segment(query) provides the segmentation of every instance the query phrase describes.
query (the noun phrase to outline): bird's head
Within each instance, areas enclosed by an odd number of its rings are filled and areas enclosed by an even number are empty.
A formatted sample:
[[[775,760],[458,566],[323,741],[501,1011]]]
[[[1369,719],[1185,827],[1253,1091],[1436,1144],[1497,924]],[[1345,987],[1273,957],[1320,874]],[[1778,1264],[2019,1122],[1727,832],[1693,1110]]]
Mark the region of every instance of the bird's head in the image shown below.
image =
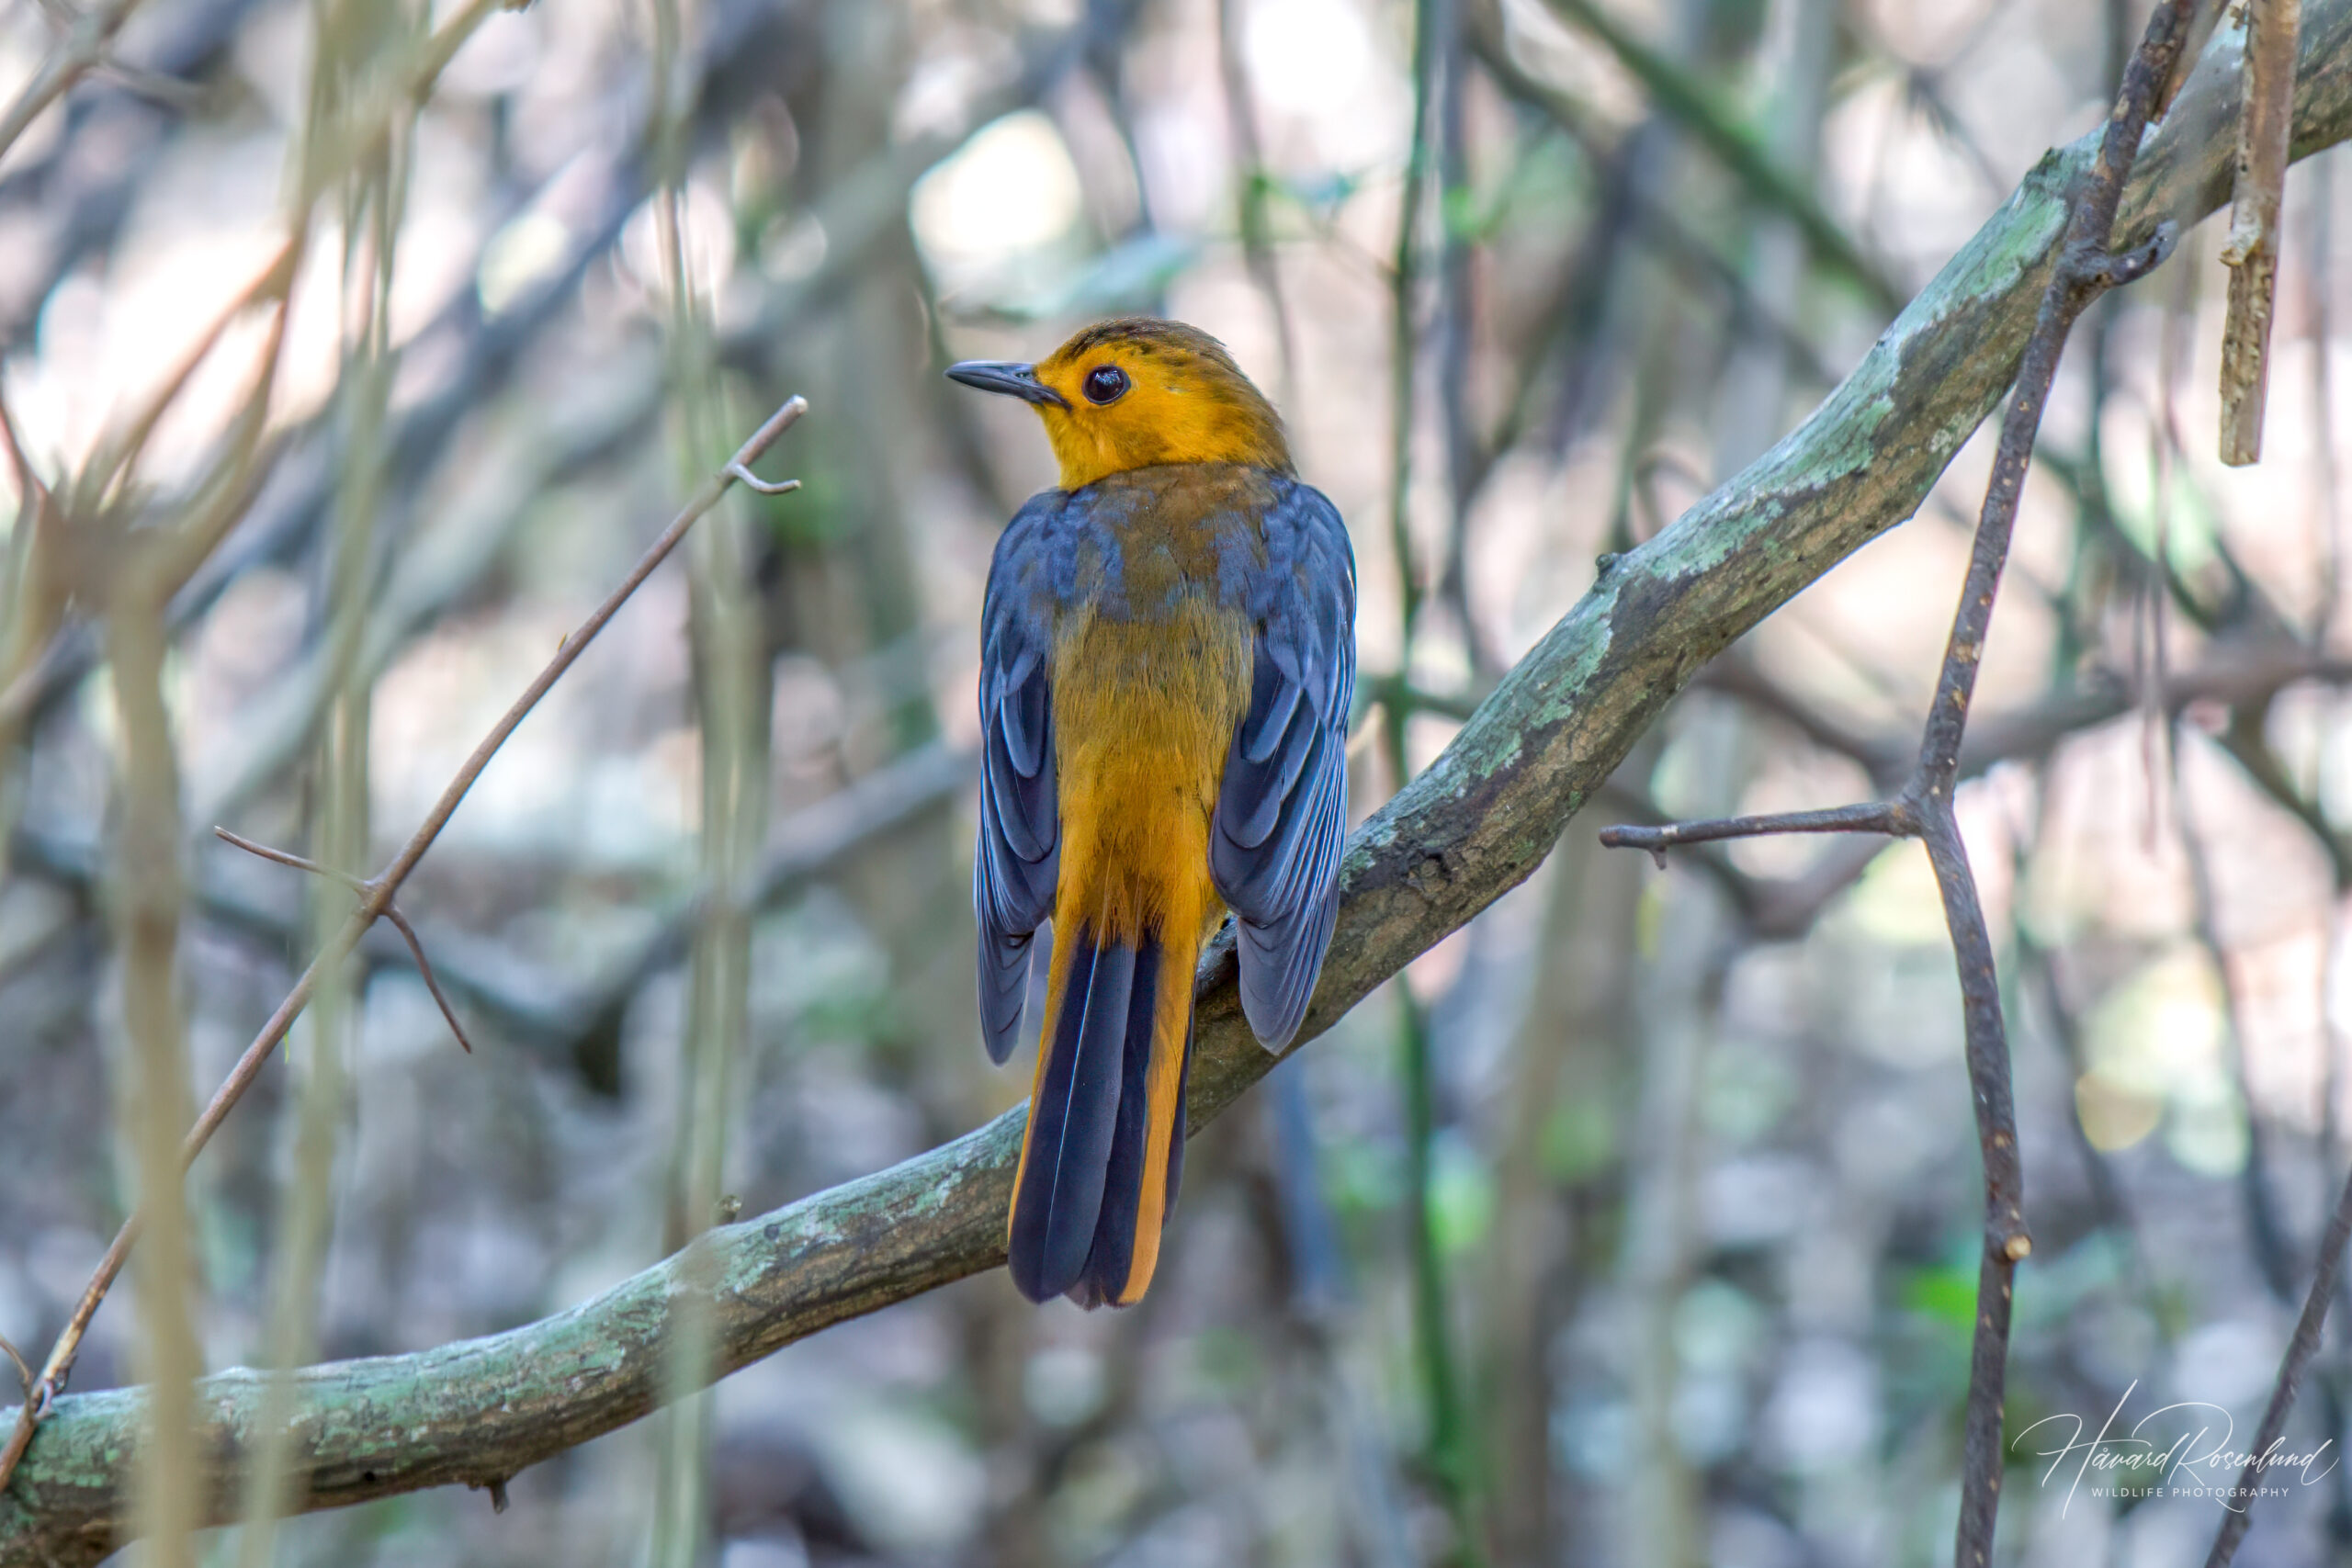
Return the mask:
[[[968,361],[949,367],[947,376],[964,384],[1019,397],[1034,405],[1043,421],[1067,491],[1125,470],[1163,464],[1203,462],[1239,463],[1289,474],[1294,468],[1280,418],[1217,340],[1190,326],[1153,317],[1108,320],[1085,329],[1037,363]]]

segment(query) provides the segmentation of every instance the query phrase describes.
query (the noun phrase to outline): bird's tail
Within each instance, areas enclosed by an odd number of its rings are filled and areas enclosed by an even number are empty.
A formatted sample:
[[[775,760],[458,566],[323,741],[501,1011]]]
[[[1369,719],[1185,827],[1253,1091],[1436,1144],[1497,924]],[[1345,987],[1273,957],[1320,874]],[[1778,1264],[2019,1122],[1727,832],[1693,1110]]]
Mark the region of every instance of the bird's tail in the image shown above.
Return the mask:
[[[1162,1225],[1176,1203],[1185,1133],[1183,1100],[1190,1057],[1193,978],[1201,939],[1196,922],[1129,941],[1104,940],[1082,925],[1055,943],[1029,1117],[1009,1225],[1010,1270],[1018,1288],[1034,1302],[1069,1292],[1084,1305],[1133,1303],[1144,1294],[1156,1267]]]

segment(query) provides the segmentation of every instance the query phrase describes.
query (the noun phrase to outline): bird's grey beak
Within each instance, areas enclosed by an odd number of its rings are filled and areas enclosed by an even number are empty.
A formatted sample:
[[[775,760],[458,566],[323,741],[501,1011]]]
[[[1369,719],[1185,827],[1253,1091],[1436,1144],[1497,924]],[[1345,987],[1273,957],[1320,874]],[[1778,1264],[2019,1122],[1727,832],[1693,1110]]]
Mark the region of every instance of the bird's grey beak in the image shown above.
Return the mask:
[[[1060,394],[1036,378],[1035,365],[1012,362],[968,361],[949,366],[944,374],[952,380],[988,391],[1009,394],[1035,404],[1068,409],[1069,405]]]

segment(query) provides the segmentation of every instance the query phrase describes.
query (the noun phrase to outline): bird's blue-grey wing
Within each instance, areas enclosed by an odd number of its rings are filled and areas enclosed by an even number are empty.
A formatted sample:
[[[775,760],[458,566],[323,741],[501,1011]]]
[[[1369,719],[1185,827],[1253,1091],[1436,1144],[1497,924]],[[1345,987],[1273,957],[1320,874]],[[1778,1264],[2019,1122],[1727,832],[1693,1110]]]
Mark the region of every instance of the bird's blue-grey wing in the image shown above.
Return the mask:
[[[980,812],[974,875],[974,901],[978,928],[978,982],[984,1041],[994,1062],[1006,1061],[1018,1041],[1030,970],[1034,934],[1052,913],[1059,843],[1053,725],[1051,626],[1047,575],[1052,528],[1064,497],[1049,491],[1026,504],[998,540],[984,599],[978,693],[981,725]]]
[[[1354,683],[1355,572],[1344,524],[1329,500],[1309,487],[1286,481],[1265,513],[1265,560],[1250,574],[1249,596],[1256,639],[1250,703],[1231,741],[1212,829],[1210,856],[1215,886],[1236,917],[1242,1004],[1254,1033],[1268,1049],[1281,1049],[1295,1036],[1315,987],[1336,919],[1338,866],[1347,822],[1345,732]]]

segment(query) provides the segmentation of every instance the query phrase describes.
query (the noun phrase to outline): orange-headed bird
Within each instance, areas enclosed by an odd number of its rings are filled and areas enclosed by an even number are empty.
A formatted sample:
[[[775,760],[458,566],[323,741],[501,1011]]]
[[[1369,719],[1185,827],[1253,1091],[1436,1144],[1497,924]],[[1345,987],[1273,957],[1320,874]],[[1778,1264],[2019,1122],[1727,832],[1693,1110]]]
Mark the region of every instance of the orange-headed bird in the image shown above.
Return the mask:
[[[1346,816],[1345,728],[1353,685],[1354,570],[1346,527],[1329,499],[1297,479],[1280,418],[1215,338],[1175,321],[1123,318],[1087,328],[1036,365],[967,361],[946,371],[957,382],[1024,399],[1042,416],[1061,483],[1026,502],[997,543],[984,599],[979,691],[984,751],[976,882],[980,1010],[989,1053],[1001,1064],[1020,1032],[1034,933],[1050,919],[1055,932],[1027,1127],[1009,1222],[1010,1270],[1026,1297],[1127,1305],[1146,1292],[1180,1181],[1194,967],[1202,943],[1227,908],[1238,920],[1240,998],[1253,1032],[1270,1050],[1287,1044],[1300,1023],[1331,937]]]

